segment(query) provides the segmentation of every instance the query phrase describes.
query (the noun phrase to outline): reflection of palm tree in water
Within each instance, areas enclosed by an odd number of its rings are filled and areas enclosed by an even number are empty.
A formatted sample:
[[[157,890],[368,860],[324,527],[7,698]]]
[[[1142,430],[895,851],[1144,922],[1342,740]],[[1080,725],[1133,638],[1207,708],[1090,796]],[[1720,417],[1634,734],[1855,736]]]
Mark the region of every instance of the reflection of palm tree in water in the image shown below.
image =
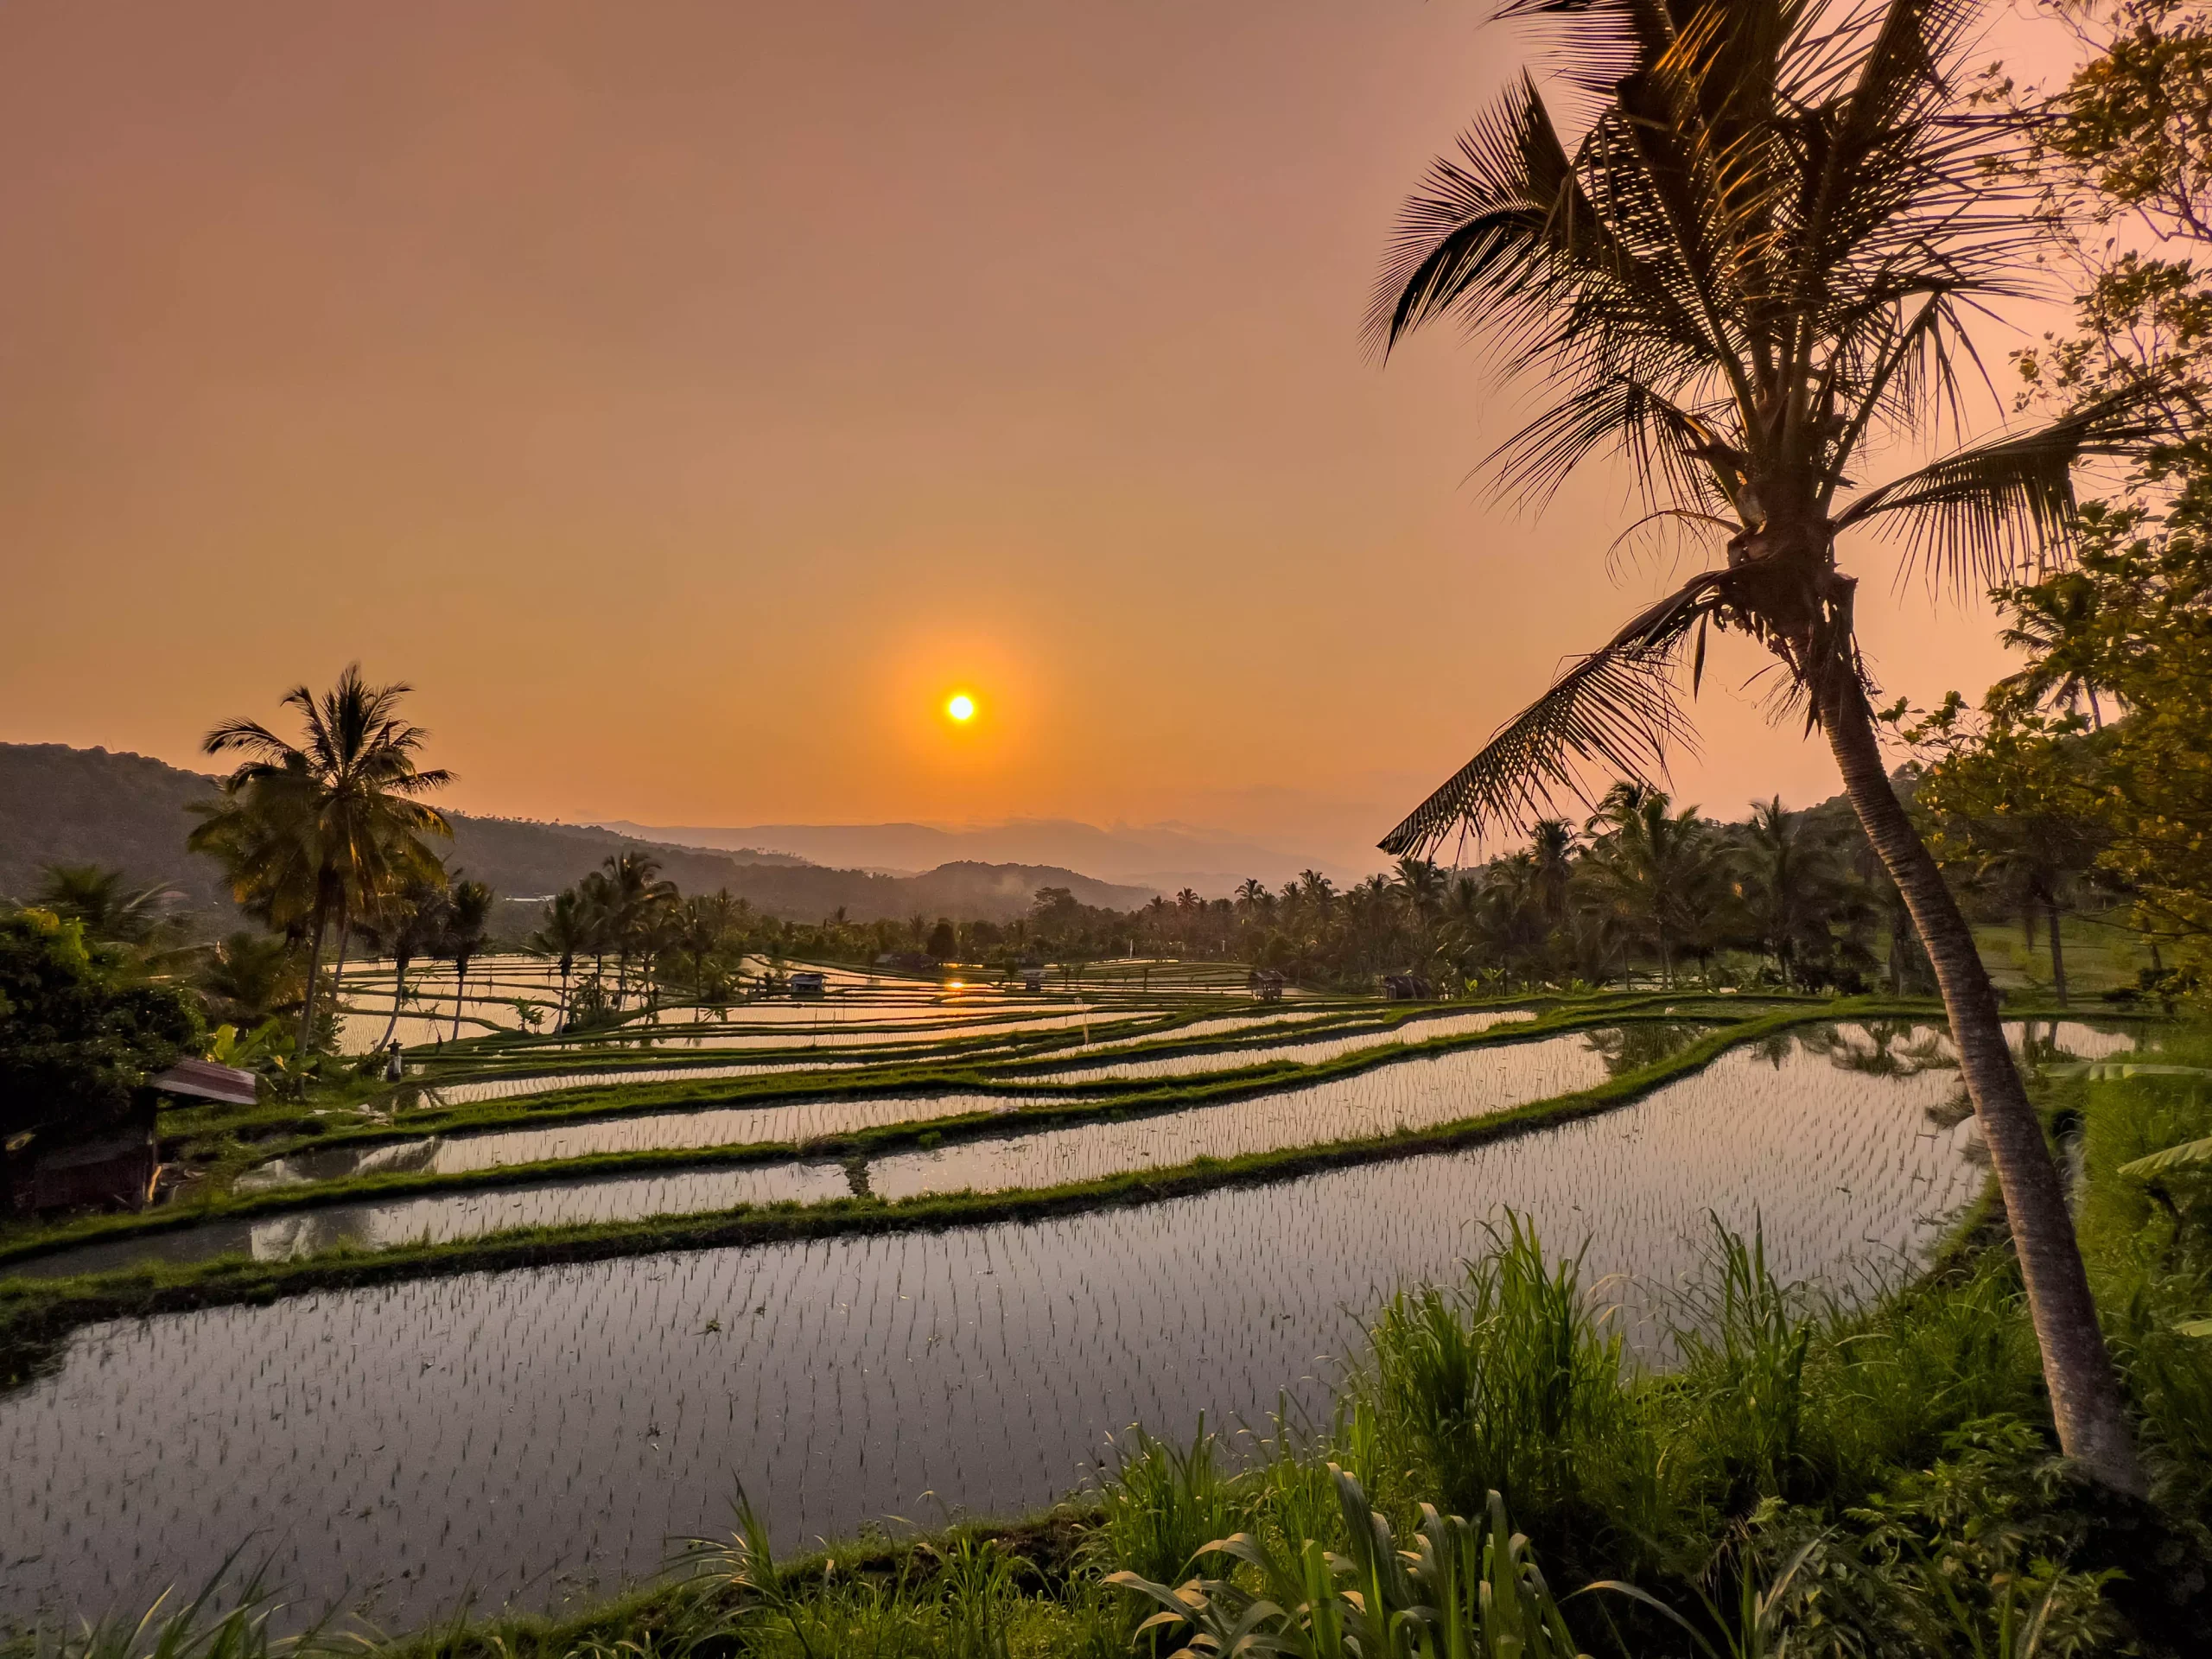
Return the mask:
[[[1586,1039],[1592,1051],[1602,1057],[1608,1077],[1620,1077],[1674,1057],[1706,1033],[1708,1027],[1687,1022],[1652,1022],[1634,1024],[1588,1033]]]
[[[1818,1026],[1786,1034],[1805,1052],[1826,1057],[1835,1068],[1866,1076],[1905,1078],[1939,1070],[1955,1069],[1958,1062],[1942,1029],[1908,1020],[1871,1020],[1846,1026]]]

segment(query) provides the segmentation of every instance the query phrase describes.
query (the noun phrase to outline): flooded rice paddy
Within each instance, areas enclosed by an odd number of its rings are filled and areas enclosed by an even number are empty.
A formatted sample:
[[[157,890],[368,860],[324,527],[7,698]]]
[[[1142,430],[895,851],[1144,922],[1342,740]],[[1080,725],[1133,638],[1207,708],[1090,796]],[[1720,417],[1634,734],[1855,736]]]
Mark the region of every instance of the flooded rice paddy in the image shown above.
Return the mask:
[[[1109,1433],[1137,1421],[1164,1433],[1263,1420],[1279,1396],[1318,1409],[1360,1338],[1355,1317],[1405,1281],[1449,1276],[1504,1206],[1526,1213],[1555,1247],[1589,1243],[1586,1276],[1621,1305],[1633,1340],[1649,1352],[1667,1290],[1699,1262],[1708,1208],[1739,1229],[1760,1220],[1777,1270],[1845,1287],[1903,1269],[1981,1180],[1960,1135],[1930,1120],[1957,1085],[1942,1065],[1890,1065],[1897,1044],[1849,1033],[1734,1050],[1702,1071],[1617,1111],[1472,1148],[1054,1220],[666,1255],[429,1281],[91,1327],[70,1338],[53,1372],[0,1402],[10,1505],[0,1613],[138,1605],[167,1583],[196,1586],[241,1541],[298,1601],[363,1600],[392,1627],[512,1600],[537,1606],[652,1571],[677,1536],[724,1529],[741,1480],[787,1547],[896,1515],[931,1525],[950,1512],[1009,1512],[1040,1504],[1078,1482]]]
[[[1077,1084],[1111,1080],[1147,1080],[1287,1061],[1311,1065],[1374,1047],[1423,1042],[1433,1039],[1478,1033],[1504,1023],[1529,1020],[1534,1015],[1519,1011],[1487,1011],[1461,1014],[1443,1014],[1413,1020],[1395,1027],[1363,1027],[1289,1037],[1280,1041],[1153,1058],[1136,1058],[1053,1068],[1047,1074],[1054,1083]],[[1179,1040],[1188,1033],[1179,1032],[1165,1035]]]
[[[852,1194],[844,1167],[834,1162],[783,1162],[528,1183],[444,1194],[334,1204],[257,1219],[217,1221],[175,1231],[89,1245],[5,1266],[4,1273],[35,1278],[108,1271],[151,1262],[181,1265],[240,1252],[263,1261],[289,1260],[340,1246],[373,1249],[417,1243],[438,1243],[523,1227],[584,1224],[728,1210],[741,1205],[821,1201]]]
[[[1172,1164],[1415,1129],[1573,1091],[1604,1078],[1618,1033],[1599,1032],[1484,1047],[1393,1064],[1351,1077],[1240,1100],[870,1160],[870,1189],[883,1198],[1053,1185]],[[64,1250],[5,1268],[33,1278],[106,1271],[147,1262],[189,1262],[247,1249],[257,1259],[288,1259],[342,1243],[362,1249],[467,1237],[510,1228],[720,1211],[741,1203],[813,1202],[851,1193],[841,1165],[774,1162],[737,1169],[550,1179],[496,1189],[327,1205],[297,1215],[204,1225]],[[455,1174],[597,1154],[775,1143],[982,1112],[1012,1116],[1052,1096],[938,1092],[593,1119],[555,1126],[307,1152],[271,1162],[248,1190],[262,1191],[364,1173]]]
[[[1421,1129],[1589,1088],[1609,1074],[1601,1039],[1615,1033],[1590,1033],[1490,1046],[1408,1060],[1317,1084],[1153,1116],[1044,1129],[1033,1134],[889,1155],[869,1162],[869,1189],[880,1198],[897,1198],[931,1193],[1047,1186],[1152,1167]]]

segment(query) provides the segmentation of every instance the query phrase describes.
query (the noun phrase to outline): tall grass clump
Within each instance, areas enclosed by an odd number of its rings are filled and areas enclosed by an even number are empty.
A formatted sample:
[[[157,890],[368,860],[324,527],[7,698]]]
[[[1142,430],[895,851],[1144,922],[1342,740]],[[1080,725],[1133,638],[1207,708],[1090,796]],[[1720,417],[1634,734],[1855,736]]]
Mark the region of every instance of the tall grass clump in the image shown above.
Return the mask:
[[[1402,1291],[1389,1300],[1370,1327],[1370,1356],[1352,1378],[1350,1462],[1404,1514],[1415,1501],[1432,1500],[1454,1514],[1482,1515],[1494,1490],[1517,1521],[1551,1549],[1605,1529],[1624,1477],[1648,1463],[1624,1383],[1621,1338],[1584,1294],[1580,1254],[1548,1263],[1534,1228],[1510,1213],[1484,1255],[1469,1262],[1459,1285]]]
[[[237,1581],[231,1577],[235,1553],[195,1595],[180,1600],[173,1589],[163,1592],[138,1617],[118,1614],[69,1624],[40,1625],[0,1641],[0,1655],[8,1659],[304,1659],[307,1655],[337,1650],[320,1623],[298,1634],[277,1636],[271,1626],[284,1604],[265,1588],[258,1573]]]
[[[1202,1548],[1249,1524],[1254,1510],[1255,1483],[1224,1469],[1216,1436],[1207,1431],[1203,1420],[1187,1448],[1167,1443],[1137,1427],[1115,1443],[1116,1465],[1100,1484],[1101,1513],[1085,1553],[1091,1563],[1129,1570],[1150,1579],[1179,1584]]]
[[[1139,1626],[1138,1636],[1164,1636],[1178,1654],[1222,1656],[1277,1654],[1322,1659],[1584,1659],[1525,1537],[1510,1530],[1501,1496],[1489,1492],[1480,1523],[1421,1504],[1413,1548],[1401,1548],[1387,1518],[1372,1508],[1357,1478],[1332,1464],[1327,1471],[1341,1508],[1341,1531],[1348,1545],[1340,1554],[1309,1540],[1294,1553],[1278,1550],[1248,1532],[1217,1540],[1205,1551],[1221,1572],[1171,1586],[1123,1570],[1107,1580],[1159,1609]]]

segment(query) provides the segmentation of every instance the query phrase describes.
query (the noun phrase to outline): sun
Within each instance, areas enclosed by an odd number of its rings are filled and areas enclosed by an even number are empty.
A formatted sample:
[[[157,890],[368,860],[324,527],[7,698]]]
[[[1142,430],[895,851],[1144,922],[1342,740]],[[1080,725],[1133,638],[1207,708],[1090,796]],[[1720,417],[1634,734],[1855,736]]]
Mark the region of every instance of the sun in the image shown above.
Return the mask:
[[[945,712],[953,721],[964,723],[971,719],[976,711],[975,698],[964,692],[957,694],[950,697],[945,706]]]

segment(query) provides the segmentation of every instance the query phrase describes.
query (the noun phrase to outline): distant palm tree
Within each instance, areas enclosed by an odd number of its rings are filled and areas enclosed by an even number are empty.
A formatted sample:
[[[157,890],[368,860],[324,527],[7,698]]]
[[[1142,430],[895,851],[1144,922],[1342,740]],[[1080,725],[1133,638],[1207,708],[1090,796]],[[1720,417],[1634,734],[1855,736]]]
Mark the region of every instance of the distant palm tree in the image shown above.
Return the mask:
[[[493,891],[485,883],[471,880],[453,880],[441,910],[436,953],[454,962],[456,978],[456,1003],[454,1024],[454,1039],[460,1039],[465,995],[466,974],[470,961],[480,950],[488,936],[490,914],[494,899]]]
[[[355,925],[374,947],[389,952],[394,959],[394,992],[387,1027],[376,1046],[382,1049],[392,1041],[405,995],[407,971],[414,960],[435,949],[445,928],[447,897],[442,886],[416,880],[378,898],[367,917]]]
[[[163,931],[168,922],[168,907],[177,897],[175,889],[160,885],[129,887],[123,872],[94,864],[54,864],[45,867],[33,901],[41,907],[83,924],[87,937],[100,942],[147,945]]]
[[[303,995],[300,966],[293,945],[283,937],[240,929],[214,945],[198,976],[199,988],[221,1018],[248,1030],[298,1004]]]
[[[565,1028],[569,1016],[569,982],[577,956],[591,948],[593,931],[586,904],[575,888],[557,893],[544,910],[542,925],[529,938],[530,948],[539,954],[556,960],[560,983],[560,1012],[556,1029]]]
[[[1248,878],[1235,890],[1235,899],[1239,908],[1248,916],[1255,917],[1262,913],[1272,903],[1273,895],[1266,885],[1255,878]]]
[[[1534,868],[1533,879],[1539,905],[1548,926],[1555,930],[1565,928],[1568,918],[1574,853],[1579,841],[1575,830],[1565,820],[1544,817],[1533,824],[1530,852]]]
[[[679,899],[675,883],[659,878],[660,863],[648,854],[626,852],[608,855],[601,864],[605,880],[599,894],[618,963],[618,1004],[626,996],[628,966],[633,956],[652,952],[654,929]]]
[[[222,857],[229,867],[233,896],[243,904],[257,905],[277,929],[304,922],[310,945],[297,1048],[304,1058],[311,1046],[324,936],[334,918],[338,935],[337,976],[341,979],[349,920],[408,880],[436,883],[442,868],[421,837],[452,833],[442,815],[414,798],[448,784],[448,772],[419,767],[416,759],[428,734],[399,717],[398,702],[412,689],[404,683],[370,686],[350,664],[334,688],[318,698],[306,685],[296,686],[280,701],[301,716],[304,742],[296,747],[257,722],[238,719],[215,727],[203,741],[207,753],[238,753],[247,757],[224,781],[222,797],[203,811],[188,844]]]
[[[1826,954],[1831,920],[1846,908],[1847,884],[1831,838],[1810,825],[1805,814],[1786,810],[1778,798],[1754,803],[1738,850],[1744,907],[1763,947],[1774,957],[1785,984],[1800,987],[1804,982],[1802,953],[1809,945]]]
[[[1979,588],[2063,548],[2075,516],[2070,468],[2083,454],[2128,453],[2153,432],[2145,391],[2115,392],[2034,429],[1969,446],[1874,488],[1855,483],[1877,449],[1958,417],[1969,321],[2019,288],[2047,238],[2031,191],[1987,166],[2016,130],[1976,116],[1958,91],[1982,8],[1972,0],[1512,0],[1504,16],[1551,19],[1566,76],[1590,102],[1572,152],[1533,79],[1522,77],[1408,202],[1370,322],[1384,352],[1421,325],[1454,316],[1489,337],[1492,362],[1541,386],[1541,412],[1491,457],[1502,485],[1541,500],[1588,457],[1624,454],[1644,486],[1651,515],[1725,547],[1725,558],[1643,612],[1568,671],[1383,840],[1388,852],[1420,852],[1454,832],[1483,832],[1541,808],[1594,764],[1618,776],[1656,776],[1682,725],[1675,672],[1687,653],[1694,689],[1709,629],[1739,632],[1779,659],[1784,689],[1827,741],[1863,828],[1904,895],[1934,966],[2017,1243],[2062,1446],[2094,1477],[2128,1491],[2143,1489],[2122,1394],[2103,1342],[2056,1163],[2006,1046],[1998,1002],[1962,914],[1891,785],[1876,735],[1871,683],[1854,631],[1855,580],[1839,569],[1835,543],[1843,531],[1895,526],[1967,588]]]
[[[1662,984],[1673,985],[1675,951],[1701,939],[1704,922],[1718,895],[1716,847],[1694,807],[1670,812],[1671,799],[1662,791],[1623,783],[1610,791],[1587,827],[1599,836],[1591,852],[1586,881],[1632,929],[1650,939],[1659,960]]]

